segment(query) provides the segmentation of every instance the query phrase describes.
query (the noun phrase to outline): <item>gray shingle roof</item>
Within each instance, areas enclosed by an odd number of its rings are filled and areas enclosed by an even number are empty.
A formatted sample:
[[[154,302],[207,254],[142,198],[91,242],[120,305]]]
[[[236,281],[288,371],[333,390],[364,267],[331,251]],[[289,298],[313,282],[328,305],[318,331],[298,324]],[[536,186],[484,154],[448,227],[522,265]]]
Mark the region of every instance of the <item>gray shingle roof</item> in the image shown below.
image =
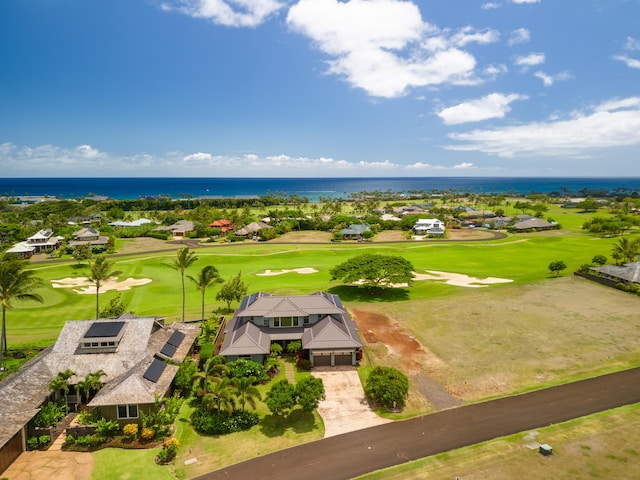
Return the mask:
[[[633,262],[621,266],[611,265],[606,265],[599,267],[592,267],[591,269],[607,276],[634,283],[640,283],[640,262]]]
[[[350,331],[347,324],[344,319],[336,319],[330,316],[327,316],[309,328],[306,328],[302,338],[302,347],[305,349],[325,349],[348,348],[354,348],[361,347],[362,343],[358,340],[355,331]]]
[[[243,308],[238,309],[227,326],[226,333],[220,352],[221,355],[269,354],[271,341],[282,340],[302,340],[303,349],[325,349],[356,348],[363,346],[358,337],[357,328],[340,302],[339,297],[323,292],[319,292],[304,296],[281,296],[259,292],[244,298],[242,304]],[[314,316],[323,317],[317,323],[296,327],[272,328],[252,323],[249,317],[268,318],[287,316],[309,317]]]
[[[91,402],[91,406],[115,405],[122,403],[154,403],[156,393],[162,396],[167,392],[179,367],[175,365],[167,365],[157,382],[151,382],[143,378],[143,374],[174,331],[182,331],[185,335],[171,360],[178,363],[185,359],[198,334],[199,326],[191,324],[174,323],[164,326],[157,317],[138,317],[134,315],[123,315],[117,321],[125,321],[122,338],[115,353],[78,353],[78,346],[91,325],[114,321],[102,320],[67,321],[55,344],[49,347],[23,366],[19,372],[0,382],[0,446],[2,446],[37,414],[40,406],[50,394],[48,384],[58,373],[68,368],[77,373],[70,380],[71,385],[82,379],[89,373],[102,369],[108,374],[103,379],[105,385]]]

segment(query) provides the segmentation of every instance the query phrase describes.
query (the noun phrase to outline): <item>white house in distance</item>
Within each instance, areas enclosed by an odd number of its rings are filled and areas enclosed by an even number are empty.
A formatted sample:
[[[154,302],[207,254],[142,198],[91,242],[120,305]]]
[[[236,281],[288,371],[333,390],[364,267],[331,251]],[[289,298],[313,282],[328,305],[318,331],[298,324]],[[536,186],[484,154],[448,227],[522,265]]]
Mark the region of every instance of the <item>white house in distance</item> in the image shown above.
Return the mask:
[[[418,219],[416,223],[413,228],[416,235],[436,235],[440,236],[445,234],[445,224],[440,220],[436,218],[432,218],[428,219]]]
[[[28,238],[26,241],[18,243],[6,251],[9,253],[13,253],[28,259],[33,255],[42,253],[55,251],[60,245],[64,237],[54,236],[52,229],[43,229]]]

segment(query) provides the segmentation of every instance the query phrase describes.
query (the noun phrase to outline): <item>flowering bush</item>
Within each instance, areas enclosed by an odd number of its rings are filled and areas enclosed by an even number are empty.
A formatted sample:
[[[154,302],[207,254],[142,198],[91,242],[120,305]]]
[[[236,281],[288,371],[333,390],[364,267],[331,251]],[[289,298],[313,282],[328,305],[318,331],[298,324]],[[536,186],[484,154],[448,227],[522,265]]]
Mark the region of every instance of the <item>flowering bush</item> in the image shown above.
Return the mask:
[[[152,429],[148,428],[143,428],[141,431],[140,436],[142,440],[147,440],[145,441],[152,440],[154,437],[154,433]]]
[[[123,433],[125,436],[133,438],[134,437],[138,434],[138,425],[136,424],[128,424],[123,427]]]

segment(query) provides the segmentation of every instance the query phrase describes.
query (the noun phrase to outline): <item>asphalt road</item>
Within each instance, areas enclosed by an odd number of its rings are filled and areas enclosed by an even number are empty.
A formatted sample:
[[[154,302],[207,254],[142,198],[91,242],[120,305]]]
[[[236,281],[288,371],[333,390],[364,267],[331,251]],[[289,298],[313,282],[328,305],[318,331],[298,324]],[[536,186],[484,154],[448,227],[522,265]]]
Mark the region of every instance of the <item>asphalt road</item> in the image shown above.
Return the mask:
[[[265,455],[200,476],[196,480],[241,479],[307,480],[326,479],[336,480],[347,479],[380,469],[500,437],[542,427],[629,404],[640,402],[640,368],[629,370],[524,394],[451,409],[403,421],[386,424],[336,436]]]

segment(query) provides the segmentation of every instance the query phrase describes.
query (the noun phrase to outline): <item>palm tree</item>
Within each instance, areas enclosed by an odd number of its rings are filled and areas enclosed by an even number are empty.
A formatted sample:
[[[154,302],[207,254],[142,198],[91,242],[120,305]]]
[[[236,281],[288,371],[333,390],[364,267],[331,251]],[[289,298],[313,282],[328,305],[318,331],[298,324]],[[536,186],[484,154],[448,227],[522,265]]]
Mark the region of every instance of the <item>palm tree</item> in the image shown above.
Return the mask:
[[[207,395],[209,381],[213,379],[221,379],[229,374],[229,369],[225,364],[221,363],[214,357],[210,357],[205,363],[202,370],[196,373],[193,378],[193,386],[198,389],[202,389],[203,395]]]
[[[203,396],[202,403],[203,407],[209,411],[216,410],[219,414],[223,408],[224,409],[231,411],[235,408],[235,397],[231,388],[230,378],[223,378],[218,382],[213,384],[212,392]]]
[[[107,373],[102,369],[97,370],[97,371],[89,373],[85,378],[89,381],[90,389],[97,391],[101,389],[104,384],[101,379],[102,377],[107,376]]]
[[[41,303],[44,301],[42,296],[32,291],[45,285],[41,279],[33,276],[34,272],[30,270],[25,270],[26,265],[25,261],[11,255],[4,254],[0,259],[0,296],[2,303],[2,321],[0,337],[0,367],[2,367],[3,357],[7,352],[6,319],[6,311],[12,308],[11,302],[13,299],[21,301],[36,301]]]
[[[69,392],[69,379],[76,373],[69,369],[65,369],[67,370],[58,373],[56,377],[49,382],[49,389],[54,395],[57,403],[60,399],[60,393],[64,393],[66,396]],[[65,402],[65,408],[66,406],[66,400]]]
[[[185,317],[185,284],[184,280],[185,276],[185,270],[197,260],[195,253],[190,251],[188,247],[185,247],[177,251],[177,255],[168,266],[173,269],[180,272],[181,276],[182,294],[182,320],[184,323]]]
[[[622,237],[624,238],[619,239],[618,243],[613,245],[612,250],[612,256],[616,259],[621,259],[623,263],[628,263],[633,262],[640,253],[640,237],[634,239],[630,239],[626,237]]]
[[[207,265],[201,269],[197,277],[187,276],[196,286],[201,291],[202,305],[202,320],[205,321],[205,295],[207,288],[217,283],[222,283],[223,281],[219,274],[218,270],[213,265]]]
[[[79,401],[78,400],[79,405],[82,405],[82,401],[83,395],[86,395],[86,400],[88,404],[89,398],[92,387],[92,382],[88,374],[84,380],[78,381],[76,385],[76,391],[78,395]]]
[[[90,266],[90,272],[88,278],[90,282],[94,283],[96,290],[96,319],[99,319],[99,297],[100,289],[104,281],[113,276],[117,276],[121,273],[120,271],[110,270],[114,263],[107,261],[107,257],[101,256],[96,259]]]
[[[245,412],[245,402],[248,402],[255,410],[255,399],[261,400],[261,395],[258,389],[254,385],[256,381],[256,377],[252,376],[247,377],[233,378],[232,383],[241,399],[242,411]]]

